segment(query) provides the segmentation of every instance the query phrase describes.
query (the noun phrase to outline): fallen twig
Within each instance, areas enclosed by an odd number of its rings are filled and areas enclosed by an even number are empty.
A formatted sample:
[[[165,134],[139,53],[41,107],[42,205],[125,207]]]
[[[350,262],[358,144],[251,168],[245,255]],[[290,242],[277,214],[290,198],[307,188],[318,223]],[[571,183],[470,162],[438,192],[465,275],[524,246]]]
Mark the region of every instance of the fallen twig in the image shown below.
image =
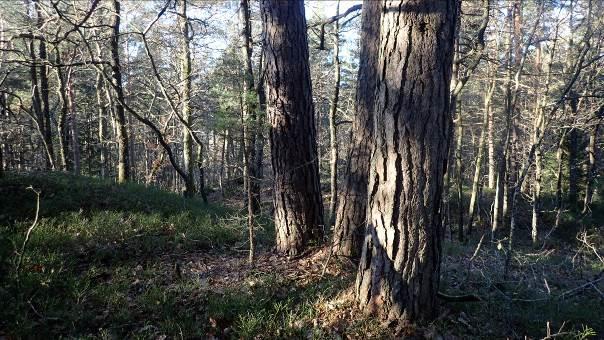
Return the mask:
[[[28,229],[19,254],[18,260],[16,264],[15,269],[17,277],[17,282],[19,279],[19,274],[27,244],[28,244],[31,234],[38,223],[39,214],[40,206],[40,191],[35,189],[31,185],[25,189],[32,190],[37,196],[36,207],[35,218],[32,224]]]

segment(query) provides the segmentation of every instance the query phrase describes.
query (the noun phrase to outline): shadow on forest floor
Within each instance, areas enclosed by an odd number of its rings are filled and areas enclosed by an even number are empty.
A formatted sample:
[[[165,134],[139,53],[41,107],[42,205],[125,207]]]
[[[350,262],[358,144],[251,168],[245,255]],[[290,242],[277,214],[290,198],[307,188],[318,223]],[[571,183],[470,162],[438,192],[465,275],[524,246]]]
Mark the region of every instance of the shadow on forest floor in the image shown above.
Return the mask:
[[[0,181],[0,298],[4,308],[0,309],[0,336],[28,338],[65,336],[69,337],[113,339],[130,338],[327,338],[392,338],[398,336],[443,339],[490,338],[541,338],[547,336],[548,322],[551,333],[562,333],[567,338],[586,338],[604,334],[604,279],[604,265],[591,248],[577,244],[558,243],[542,251],[524,247],[517,250],[508,278],[502,276],[505,253],[486,239],[473,257],[479,239],[471,239],[468,245],[447,241],[444,248],[441,290],[452,295],[477,294],[483,301],[474,303],[443,303],[441,316],[429,325],[402,328],[366,317],[355,308],[350,288],[355,278],[356,266],[332,258],[323,274],[328,254],[325,248],[317,248],[304,258],[291,260],[269,253],[272,235],[269,224],[259,231],[260,250],[255,267],[247,265],[245,222],[235,212],[216,206],[205,206],[196,199],[186,201],[176,195],[134,185],[120,186],[92,179],[55,174],[30,176],[10,176]],[[15,271],[16,252],[33,217],[34,195],[23,189],[31,184],[43,190],[41,219],[27,248],[19,275]],[[601,253],[604,235],[592,230],[589,235],[591,244]]]

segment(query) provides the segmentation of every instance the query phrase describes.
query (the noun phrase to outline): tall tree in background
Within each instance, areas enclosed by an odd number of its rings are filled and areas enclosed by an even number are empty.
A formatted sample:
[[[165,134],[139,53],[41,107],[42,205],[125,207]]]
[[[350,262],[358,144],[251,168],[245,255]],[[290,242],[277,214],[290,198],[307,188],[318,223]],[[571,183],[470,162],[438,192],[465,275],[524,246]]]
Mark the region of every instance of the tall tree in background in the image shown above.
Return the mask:
[[[358,301],[364,310],[377,313],[390,319],[427,320],[436,316],[436,297],[439,284],[441,249],[441,220],[439,212],[451,132],[450,102],[449,89],[450,85],[456,12],[455,1],[415,0],[401,4],[393,1],[385,1],[382,8],[377,86],[375,108],[375,129],[370,171],[367,217],[367,231],[357,277],[356,290]]]
[[[187,0],[178,0],[178,7],[179,5],[178,17],[181,39],[181,46],[182,50],[180,60],[181,66],[180,73],[182,88],[181,100],[182,102],[181,113],[182,119],[186,125],[183,129],[183,158],[184,162],[183,167],[186,174],[185,185],[185,196],[192,196],[195,191],[193,166],[194,166],[193,158],[192,139],[191,133],[187,127],[191,125],[191,107],[190,103],[191,99],[191,64],[190,41],[189,25],[187,13]]]
[[[321,238],[323,231],[323,205],[319,180],[316,137],[308,55],[308,46],[304,5],[302,0],[283,1],[277,0],[261,0],[262,21],[265,26],[265,62],[267,102],[267,113],[270,126],[270,136],[272,163],[274,174],[274,208],[277,251],[291,255],[296,255],[303,251],[309,240]]]
[[[118,148],[118,164],[117,168],[118,172],[117,183],[125,183],[129,178],[130,167],[129,160],[129,142],[126,123],[125,112],[123,104],[125,100],[122,84],[122,76],[120,63],[119,50],[120,24],[121,20],[120,13],[120,0],[112,0],[113,10],[113,19],[111,24],[112,30],[111,40],[110,44],[111,48],[111,64],[113,87],[116,93],[117,99],[115,103],[115,112],[116,133]]]
[[[336,19],[333,30],[333,49],[334,83],[334,87],[330,105],[328,118],[329,122],[330,148],[330,183],[329,228],[335,225],[338,189],[338,173],[337,169],[338,157],[337,127],[336,116],[338,109],[338,105],[340,94],[341,72],[341,63],[339,54],[340,44],[340,31],[339,19]],[[338,0],[336,7],[336,18],[340,13],[340,3]]]
[[[360,255],[365,228],[367,200],[367,190],[373,131],[374,97],[378,70],[377,65],[381,3],[373,0],[364,0],[362,14],[360,62],[358,73],[355,114],[352,127],[351,138],[352,144],[348,154],[346,171],[334,229],[333,250],[335,254],[339,255],[356,257]]]
[[[243,110],[242,114],[243,126],[244,168],[244,177],[247,200],[249,240],[250,244],[249,262],[253,262],[254,258],[255,245],[253,229],[254,229],[254,215],[259,212],[260,202],[260,187],[257,180],[256,161],[256,143],[257,113],[258,103],[254,85],[254,77],[252,65],[252,48],[250,14],[249,4],[248,0],[240,0],[239,16],[240,34],[242,45],[241,49],[244,67],[243,88]]]
[[[48,77],[50,68],[48,64],[47,51],[46,43],[43,39],[39,39],[39,51],[40,65],[39,69],[40,79],[41,113],[43,121],[44,140],[48,148],[48,165],[55,169],[54,156],[54,149],[52,141],[51,116],[50,114],[49,91],[49,84]],[[34,0],[37,19],[37,28],[42,29],[45,23],[45,19],[40,6],[39,0]]]

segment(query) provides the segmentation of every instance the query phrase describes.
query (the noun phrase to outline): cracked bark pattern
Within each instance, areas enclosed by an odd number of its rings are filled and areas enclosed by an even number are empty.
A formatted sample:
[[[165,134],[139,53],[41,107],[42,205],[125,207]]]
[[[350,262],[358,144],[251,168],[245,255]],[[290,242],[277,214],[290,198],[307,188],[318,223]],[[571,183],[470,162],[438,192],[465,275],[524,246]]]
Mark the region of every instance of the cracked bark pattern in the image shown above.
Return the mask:
[[[368,177],[371,152],[371,140],[373,132],[373,119],[374,97],[376,82],[381,3],[373,0],[364,0],[362,10],[361,45],[356,97],[356,114],[353,121],[351,140],[352,144],[347,158],[348,162],[345,175],[345,180],[340,195],[334,231],[333,248],[334,254],[356,258],[360,255],[365,228],[366,217]]]
[[[320,238],[323,233],[323,207],[319,181],[316,136],[308,55],[308,47],[303,0],[282,1],[276,0],[261,0],[262,21],[265,26],[265,73],[268,121],[270,126],[270,140],[272,163],[274,174],[274,211],[277,251],[293,256],[301,253],[310,240]]]
[[[414,321],[428,320],[436,316],[441,254],[441,230],[440,205],[452,123],[449,114],[450,104],[449,100],[456,8],[455,1],[416,0],[412,1],[383,1],[381,23],[374,124],[375,128],[368,189],[367,228],[356,284],[357,299],[364,310],[391,319]]]

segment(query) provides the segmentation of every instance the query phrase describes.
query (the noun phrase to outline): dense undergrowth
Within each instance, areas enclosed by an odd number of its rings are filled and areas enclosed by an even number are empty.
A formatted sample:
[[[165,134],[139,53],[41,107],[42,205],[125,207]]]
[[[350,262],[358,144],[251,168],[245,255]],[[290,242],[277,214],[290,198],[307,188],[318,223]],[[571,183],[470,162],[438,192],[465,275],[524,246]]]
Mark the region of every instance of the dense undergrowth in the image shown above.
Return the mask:
[[[405,335],[430,338],[460,339],[473,338],[544,338],[549,334],[559,338],[596,338],[604,335],[604,264],[601,259],[604,237],[597,219],[583,220],[585,231],[565,224],[546,248],[535,248],[520,241],[512,259],[508,275],[503,274],[506,251],[487,238],[476,248],[485,230],[479,223],[467,244],[447,240],[444,246],[441,292],[452,295],[475,294],[481,302],[443,302],[441,317],[429,325],[401,326],[366,317],[354,308],[351,288],[355,275],[355,265],[328,256],[325,249],[317,248],[306,258],[288,260],[270,253],[272,231],[269,223],[257,229],[260,251],[256,267],[246,264],[246,225],[238,211],[134,184],[120,185],[93,178],[38,173],[25,175],[7,174],[0,182],[0,335],[18,338],[185,338],[388,338]],[[24,252],[20,251],[26,232],[34,218],[36,198],[29,185],[41,191],[40,219]],[[590,246],[577,239],[576,235],[584,235]],[[22,255],[22,265],[17,269],[16,264]],[[519,227],[519,235],[529,231]]]

